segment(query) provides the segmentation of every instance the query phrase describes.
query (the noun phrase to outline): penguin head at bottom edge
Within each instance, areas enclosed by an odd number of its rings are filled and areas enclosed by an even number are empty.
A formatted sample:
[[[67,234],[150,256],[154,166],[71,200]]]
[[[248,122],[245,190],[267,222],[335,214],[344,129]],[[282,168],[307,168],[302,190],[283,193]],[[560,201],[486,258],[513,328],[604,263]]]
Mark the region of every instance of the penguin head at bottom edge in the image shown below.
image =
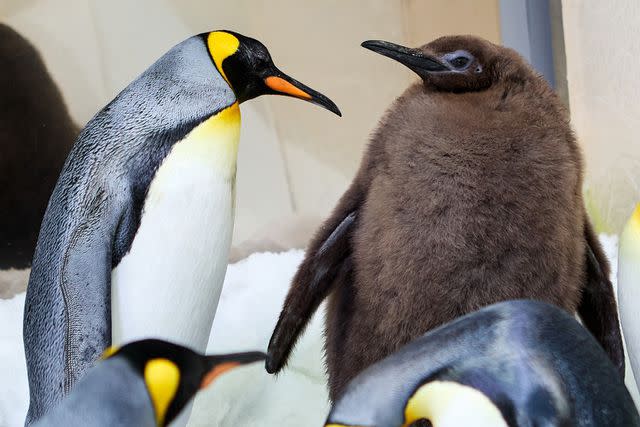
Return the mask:
[[[403,410],[404,421],[400,427],[458,427],[470,425],[477,427],[507,427],[508,425],[499,408],[494,404],[490,398],[477,389],[454,381],[444,381],[436,380],[427,382],[418,387],[405,403]],[[340,422],[330,415],[324,427],[380,427],[375,421],[356,424]]]
[[[261,352],[247,352],[219,355],[202,355],[188,348],[179,345],[156,339],[146,339],[127,344],[119,348],[111,347],[104,352],[102,359],[121,357],[127,360],[144,381],[154,408],[157,426],[166,426],[177,417],[186,404],[191,400],[198,391],[210,385],[222,374],[242,365],[264,360],[267,356]]]

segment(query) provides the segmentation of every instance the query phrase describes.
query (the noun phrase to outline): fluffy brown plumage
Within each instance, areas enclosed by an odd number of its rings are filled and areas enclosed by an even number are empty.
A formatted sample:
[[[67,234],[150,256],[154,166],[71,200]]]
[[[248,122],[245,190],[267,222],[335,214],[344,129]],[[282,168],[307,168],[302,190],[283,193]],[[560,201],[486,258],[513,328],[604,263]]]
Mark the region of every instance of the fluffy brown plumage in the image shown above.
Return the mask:
[[[432,58],[429,70],[409,65],[424,79],[408,88],[389,108],[373,137],[355,179],[315,237],[295,277],[269,347],[268,371],[281,370],[297,337],[322,298],[332,290],[327,311],[326,356],[332,399],[360,371],[391,353],[409,341],[450,320],[496,302],[513,299],[535,299],[553,303],[571,312],[578,312],[623,373],[624,359],[613,290],[607,277],[609,266],[587,220],[581,193],[583,165],[580,150],[570,127],[568,113],[550,87],[516,52],[470,36],[442,37],[404,56],[406,62]],[[455,68],[451,63],[461,49],[472,55],[462,71]],[[385,45],[375,41],[378,51],[388,57]]]
[[[23,268],[30,265],[42,218],[50,195],[66,157],[78,133],[78,128],[71,120],[59,90],[51,78],[39,54],[29,42],[8,26],[0,23],[0,126],[0,204],[2,211],[0,225],[0,268],[14,267]]]

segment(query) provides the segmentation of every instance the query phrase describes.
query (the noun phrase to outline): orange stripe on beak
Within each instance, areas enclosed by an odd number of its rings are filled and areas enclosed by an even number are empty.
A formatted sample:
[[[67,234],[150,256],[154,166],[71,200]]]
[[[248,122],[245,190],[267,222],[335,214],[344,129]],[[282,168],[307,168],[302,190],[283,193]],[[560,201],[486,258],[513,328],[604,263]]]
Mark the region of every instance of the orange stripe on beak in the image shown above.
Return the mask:
[[[265,84],[270,88],[275,91],[293,96],[298,98],[305,99],[311,99],[312,96],[285,80],[279,77],[274,76],[270,76],[265,79]]]
[[[205,376],[202,381],[200,387],[202,389],[206,388],[209,385],[218,377],[224,373],[233,369],[241,365],[237,362],[228,362],[224,363],[218,365]]]

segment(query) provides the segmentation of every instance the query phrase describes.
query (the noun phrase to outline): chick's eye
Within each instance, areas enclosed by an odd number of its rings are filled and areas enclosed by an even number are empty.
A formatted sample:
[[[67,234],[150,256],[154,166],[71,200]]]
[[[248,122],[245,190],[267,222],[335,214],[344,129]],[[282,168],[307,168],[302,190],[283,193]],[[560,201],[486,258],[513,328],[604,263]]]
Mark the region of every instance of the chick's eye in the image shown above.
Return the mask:
[[[451,60],[450,62],[453,66],[457,68],[461,68],[465,66],[469,63],[469,59],[468,58],[463,56],[459,56]]]

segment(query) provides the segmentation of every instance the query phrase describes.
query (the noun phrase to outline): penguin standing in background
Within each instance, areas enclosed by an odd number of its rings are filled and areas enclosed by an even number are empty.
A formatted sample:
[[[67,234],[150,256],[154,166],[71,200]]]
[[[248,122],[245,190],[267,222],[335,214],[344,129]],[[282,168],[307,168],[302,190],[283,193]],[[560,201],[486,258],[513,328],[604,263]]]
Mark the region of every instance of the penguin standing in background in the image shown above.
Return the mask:
[[[68,396],[48,414],[34,425],[41,427],[67,426],[72,427],[114,427],[118,426],[163,427],[173,421],[180,412],[200,389],[208,386],[220,375],[242,365],[264,360],[266,354],[257,352],[204,356],[184,347],[163,341],[150,339],[131,343],[112,351],[78,382]]]
[[[640,204],[638,204],[620,236],[619,245],[617,280],[617,289],[621,320],[630,361],[637,385],[640,387],[640,316],[638,309],[640,302]]]
[[[31,398],[26,424],[32,423],[49,411],[71,388],[110,343],[118,344],[148,337],[165,339],[201,352],[205,350],[225,274],[234,218],[234,187],[240,126],[239,103],[264,94],[288,95],[317,104],[339,115],[339,109],[328,98],[291,78],[276,68],[265,46],[258,41],[229,31],[215,31],[189,38],[166,53],[94,117],[82,131],[67,160],[51,199],[41,228],[26,296],[24,323],[24,340]]]
[[[326,317],[326,358],[332,399],[356,374],[429,330],[492,303],[512,299],[537,299],[578,313],[623,375],[624,355],[613,288],[608,278],[609,266],[586,215],[582,197],[582,156],[570,127],[568,113],[547,83],[514,51],[471,36],[447,36],[414,50],[383,41],[367,41],[363,46],[406,65],[422,78],[393,103],[373,136],[356,177],[332,213],[315,236],[295,277],[269,344],[266,371],[273,373],[282,369],[301,331],[323,298],[331,292]]]
[[[431,425],[438,427],[528,427],[533,426],[564,427],[581,426],[604,427],[640,427],[640,418],[632,399],[615,367],[592,336],[570,315],[554,306],[532,300],[521,300],[498,303],[453,321],[417,339],[382,361],[369,367],[352,381],[334,404],[325,427],[389,427]]]
[[[38,52],[33,45],[10,27],[0,23],[0,142],[0,205],[2,209],[2,219],[0,223],[0,297],[5,292],[10,295],[23,289],[6,289],[12,281],[8,269],[22,269],[30,267],[41,221],[50,195],[68,153],[79,131],[70,116],[60,93]]]

